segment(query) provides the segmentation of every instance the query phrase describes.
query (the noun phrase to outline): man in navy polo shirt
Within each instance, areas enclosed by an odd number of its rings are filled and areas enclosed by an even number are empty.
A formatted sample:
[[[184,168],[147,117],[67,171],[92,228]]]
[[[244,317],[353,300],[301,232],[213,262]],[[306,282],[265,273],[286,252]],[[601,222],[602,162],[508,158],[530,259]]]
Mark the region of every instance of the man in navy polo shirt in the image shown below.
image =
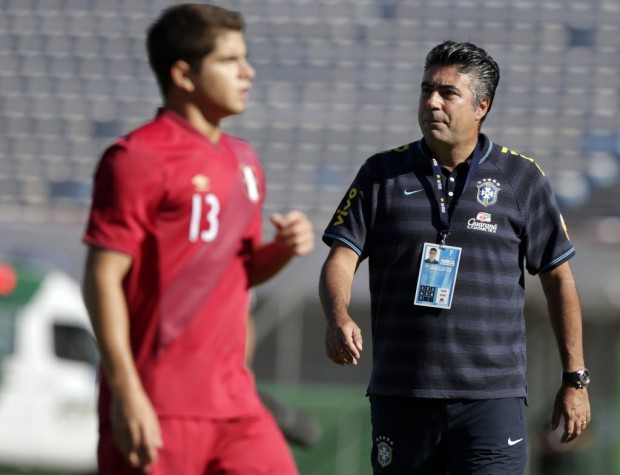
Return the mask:
[[[421,87],[418,117],[423,139],[370,157],[358,172],[322,238],[332,248],[321,272],[320,295],[327,321],[326,350],[330,359],[341,365],[357,365],[362,349],[361,331],[348,312],[353,276],[361,260],[369,258],[373,352],[373,368],[368,390],[373,428],[372,462],[375,474],[517,475],[524,473],[526,461],[525,407],[527,394],[524,307],[524,269],[539,276],[547,299],[551,322],[557,337],[564,373],[551,420],[555,428],[564,416],[563,442],[570,442],[582,433],[590,419],[588,392],[589,374],[584,364],[580,304],[568,260],[575,254],[547,179],[534,160],[496,144],[479,131],[490,109],[499,79],[499,66],[484,50],[472,44],[447,42],[434,47],[427,56]],[[426,261],[432,248],[439,249],[437,262]]]

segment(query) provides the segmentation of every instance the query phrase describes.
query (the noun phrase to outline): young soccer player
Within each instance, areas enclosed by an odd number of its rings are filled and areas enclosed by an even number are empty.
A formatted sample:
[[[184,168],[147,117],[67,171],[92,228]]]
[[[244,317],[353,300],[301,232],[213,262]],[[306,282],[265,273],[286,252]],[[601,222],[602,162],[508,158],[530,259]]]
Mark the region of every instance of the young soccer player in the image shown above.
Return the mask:
[[[260,402],[251,373],[244,366],[248,288],[273,276],[295,256],[309,254],[315,243],[310,221],[299,211],[270,217],[276,231],[273,242],[261,243],[261,208],[266,190],[260,162],[250,144],[222,132],[221,119],[244,112],[255,71],[247,60],[242,15],[212,5],[183,4],[167,9],[148,31],[148,56],[163,95],[163,106],[152,121],[121,138],[104,153],[96,172],[91,213],[84,239],[89,246],[84,279],[84,296],[101,352],[103,373],[99,403],[100,421],[99,470],[102,475],[119,475],[148,471],[153,475],[254,474],[292,475],[298,473],[291,454],[271,415]]]

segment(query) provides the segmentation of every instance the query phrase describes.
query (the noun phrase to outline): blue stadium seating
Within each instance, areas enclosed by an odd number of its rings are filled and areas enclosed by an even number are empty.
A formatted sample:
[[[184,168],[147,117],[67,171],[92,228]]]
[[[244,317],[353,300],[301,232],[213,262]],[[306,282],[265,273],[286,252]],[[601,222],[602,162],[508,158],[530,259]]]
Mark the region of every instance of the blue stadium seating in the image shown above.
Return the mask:
[[[235,0],[226,5],[246,14],[250,57],[258,72],[247,114],[229,121],[226,128],[251,140],[263,158],[271,186],[278,191],[270,194],[268,206],[275,210],[291,202],[290,192],[295,189],[314,219],[323,219],[326,189],[344,189],[354,170],[372,152],[413,141],[418,137],[416,113],[418,87],[425,53],[435,44],[447,38],[479,42],[495,56],[503,70],[497,100],[485,129],[498,141],[536,158],[559,186],[559,199],[568,206],[584,203],[593,191],[617,182],[618,147],[600,152],[594,137],[606,136],[617,143],[620,129],[618,79],[620,64],[619,6],[615,0],[569,3],[547,0],[530,0],[510,3],[489,0],[483,9],[475,0],[352,1],[320,0]],[[3,164],[1,182],[46,183],[37,194],[49,192],[44,201],[70,203],[72,190],[76,192],[75,204],[84,205],[83,189],[88,183],[100,151],[115,135],[140,124],[154,113],[161,99],[145,57],[144,30],[161,9],[175,2],[164,0],[0,0],[0,124],[4,138],[0,145]],[[1,203],[37,203],[22,192],[33,187],[11,187],[2,190]],[[62,169],[77,185],[68,185],[49,170]]]

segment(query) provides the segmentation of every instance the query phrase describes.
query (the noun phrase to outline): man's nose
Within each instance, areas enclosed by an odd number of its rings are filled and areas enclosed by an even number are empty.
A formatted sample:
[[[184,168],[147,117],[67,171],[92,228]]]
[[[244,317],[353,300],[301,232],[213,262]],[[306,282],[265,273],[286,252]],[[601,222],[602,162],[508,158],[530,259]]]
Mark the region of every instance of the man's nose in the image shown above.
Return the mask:
[[[252,65],[248,62],[250,61],[245,60],[243,63],[242,68],[242,72],[243,76],[251,80],[255,79],[256,73],[256,72]]]
[[[441,96],[437,91],[434,91],[430,92],[427,98],[426,103],[428,107],[434,109],[439,107],[441,103]]]

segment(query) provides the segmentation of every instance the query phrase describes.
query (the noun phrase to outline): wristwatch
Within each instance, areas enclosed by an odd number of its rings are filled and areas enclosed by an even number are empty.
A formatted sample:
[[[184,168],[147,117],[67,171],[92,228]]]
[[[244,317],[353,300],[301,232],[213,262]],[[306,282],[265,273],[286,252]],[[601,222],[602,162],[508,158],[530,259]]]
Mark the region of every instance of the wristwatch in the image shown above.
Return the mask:
[[[574,372],[569,372],[563,371],[562,376],[562,383],[567,383],[578,389],[587,388],[590,383],[590,374],[589,369],[585,368]]]

